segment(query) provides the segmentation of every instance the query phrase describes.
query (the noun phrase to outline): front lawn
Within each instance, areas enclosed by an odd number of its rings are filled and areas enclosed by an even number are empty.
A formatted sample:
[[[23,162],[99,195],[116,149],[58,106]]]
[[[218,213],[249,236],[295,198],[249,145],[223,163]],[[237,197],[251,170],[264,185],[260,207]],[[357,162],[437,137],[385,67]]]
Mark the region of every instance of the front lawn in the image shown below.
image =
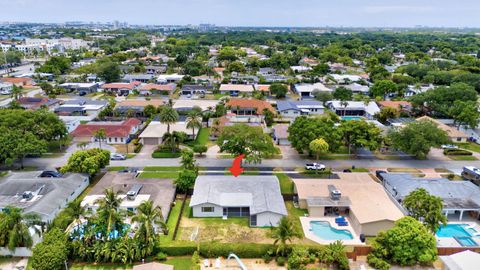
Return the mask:
[[[124,166],[110,166],[106,168],[108,172],[109,171],[117,171],[124,170],[128,167]]]
[[[168,264],[169,265],[173,265],[175,270],[190,270],[193,265],[192,264],[191,257],[173,257],[169,258],[165,261],[160,263]]]
[[[210,128],[206,128],[205,127],[201,128],[195,140],[193,141],[186,142],[185,144],[192,148],[196,145],[203,145],[208,146],[208,145],[210,142],[209,138],[210,134]]]
[[[148,166],[143,168],[143,171],[178,171],[182,169],[178,166]]]
[[[475,152],[480,153],[480,145],[473,142],[469,142],[465,143],[453,143],[463,149],[469,150]]]
[[[171,153],[173,152],[153,152],[152,154],[152,158],[177,158],[181,156],[181,153],[179,152]]]
[[[148,171],[140,173],[139,178],[155,178],[166,179],[164,178],[174,179],[178,177],[178,172],[157,172]]]
[[[467,155],[460,155],[454,156],[456,155],[451,155],[447,157],[451,158],[450,159],[458,161],[471,161],[478,160],[475,156]]]
[[[294,189],[294,184],[292,180],[286,174],[282,173],[277,173],[274,175],[276,175],[279,181],[281,192],[283,194],[292,194]]]

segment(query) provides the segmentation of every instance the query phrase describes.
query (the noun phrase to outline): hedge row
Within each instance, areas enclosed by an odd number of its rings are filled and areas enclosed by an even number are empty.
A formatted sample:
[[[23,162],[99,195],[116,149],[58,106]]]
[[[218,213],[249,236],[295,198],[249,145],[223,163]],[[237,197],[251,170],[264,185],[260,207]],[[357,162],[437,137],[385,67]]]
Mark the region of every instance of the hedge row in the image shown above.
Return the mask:
[[[177,158],[181,156],[181,153],[177,152],[176,153],[166,152],[160,152],[156,151],[152,153],[152,158]]]
[[[471,156],[473,153],[469,151],[461,149],[444,149],[443,154],[444,152],[444,155],[468,156]]]
[[[192,255],[198,248],[201,256],[210,258],[219,256],[226,257],[231,253],[233,253],[242,258],[261,258],[270,251],[276,250],[275,249],[274,245],[270,244],[248,243],[229,243],[207,242],[201,242],[198,246],[194,243],[189,242],[177,243],[173,245],[161,246],[159,248],[159,252],[163,252],[170,256],[185,256]],[[319,252],[322,246],[300,246],[307,249],[311,253]]]

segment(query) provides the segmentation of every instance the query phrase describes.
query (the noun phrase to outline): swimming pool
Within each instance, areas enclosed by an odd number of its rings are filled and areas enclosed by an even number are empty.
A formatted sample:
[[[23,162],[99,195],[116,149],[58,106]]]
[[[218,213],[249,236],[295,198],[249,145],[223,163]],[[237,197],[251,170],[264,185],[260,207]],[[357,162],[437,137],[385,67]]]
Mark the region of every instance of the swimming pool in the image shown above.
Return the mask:
[[[468,237],[474,236],[474,234],[478,232],[477,231],[471,228],[467,228],[468,224],[446,224],[445,226],[441,226],[437,232],[436,235],[438,237]]]
[[[340,118],[342,118],[342,120],[348,120],[346,121],[355,120],[361,120],[365,118],[361,116],[344,116]]]
[[[339,230],[332,227],[331,226],[329,222],[323,221],[310,221],[310,230],[317,236],[322,239],[327,240],[349,240],[353,239],[353,237],[350,231],[346,230]]]
[[[455,240],[460,243],[461,246],[478,246],[478,244],[475,240],[470,237],[455,237]]]

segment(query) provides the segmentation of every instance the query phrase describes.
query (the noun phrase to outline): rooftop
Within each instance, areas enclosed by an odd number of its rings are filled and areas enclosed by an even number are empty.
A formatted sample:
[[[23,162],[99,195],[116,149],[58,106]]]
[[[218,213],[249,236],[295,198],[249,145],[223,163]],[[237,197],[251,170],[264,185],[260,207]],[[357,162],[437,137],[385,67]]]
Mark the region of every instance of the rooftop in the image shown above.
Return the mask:
[[[270,103],[266,101],[254,99],[230,99],[226,104],[226,106],[228,106],[232,108],[237,108],[235,107],[242,108],[254,108],[257,110],[257,114],[263,114],[263,110],[266,109],[270,110],[272,113],[276,113],[274,109]]]
[[[94,133],[101,129],[105,129],[106,137],[125,137],[129,135],[134,127],[140,125],[141,121],[134,118],[130,118],[122,122],[91,122],[87,124],[80,124],[75,130],[71,132],[71,135],[75,137],[89,137],[94,136]]]
[[[158,121],[151,121],[150,123],[144,130],[140,135],[139,138],[159,138],[163,137],[164,134],[167,133],[167,124],[164,124]],[[184,122],[176,122],[178,123],[170,124],[170,132],[176,131],[180,132],[184,132],[188,134],[192,134],[192,129],[188,128],[187,129],[187,124]],[[196,135],[198,135],[198,132],[196,132]]]
[[[418,121],[430,121],[434,123],[439,128],[445,131],[449,137],[453,137],[457,138],[458,137],[466,138],[469,136],[464,133],[465,132],[460,131],[453,127],[447,125],[437,120],[427,116],[423,116],[416,119]]]
[[[221,91],[230,91],[247,92],[253,92],[254,90],[254,89],[253,85],[237,84],[221,84],[220,88],[218,89]]]
[[[238,177],[230,176],[205,176],[199,175],[196,180],[194,190],[190,204],[190,207],[206,203],[210,203],[221,206],[239,206],[250,207],[250,214],[256,214],[264,212],[271,212],[283,215],[288,215],[283,198],[281,194],[278,179],[274,176],[248,176],[242,175]]]
[[[403,213],[389,197],[383,187],[372,179],[368,173],[338,173],[339,179],[293,179],[299,198],[306,200],[330,196],[328,186],[333,185],[340,191],[343,197],[348,197],[350,204],[350,209],[355,215],[361,224],[384,220],[388,220],[395,221],[403,217]],[[346,200],[344,203],[348,203]]]
[[[323,109],[324,107],[321,102],[313,100],[305,100],[301,101],[277,101],[277,107],[278,111],[291,110],[289,109],[296,110],[300,110],[304,108],[314,108]]]

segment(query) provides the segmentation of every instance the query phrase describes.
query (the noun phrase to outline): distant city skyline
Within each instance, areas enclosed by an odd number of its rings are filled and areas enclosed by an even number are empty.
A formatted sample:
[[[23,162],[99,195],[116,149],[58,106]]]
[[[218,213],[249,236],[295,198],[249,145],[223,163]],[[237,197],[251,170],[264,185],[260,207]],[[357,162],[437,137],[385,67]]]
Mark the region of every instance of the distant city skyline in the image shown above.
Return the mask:
[[[100,22],[122,21],[131,24],[145,24],[180,25],[208,23],[223,26],[244,26],[319,27],[327,26],[338,27],[414,27],[419,25],[431,27],[480,27],[480,0],[461,0],[457,1],[443,0],[397,0],[393,1],[385,0],[338,0],[334,1],[312,0],[183,0],[158,1],[144,0],[84,0],[80,1],[64,0],[0,0],[1,21],[53,23],[61,23],[69,21]]]

